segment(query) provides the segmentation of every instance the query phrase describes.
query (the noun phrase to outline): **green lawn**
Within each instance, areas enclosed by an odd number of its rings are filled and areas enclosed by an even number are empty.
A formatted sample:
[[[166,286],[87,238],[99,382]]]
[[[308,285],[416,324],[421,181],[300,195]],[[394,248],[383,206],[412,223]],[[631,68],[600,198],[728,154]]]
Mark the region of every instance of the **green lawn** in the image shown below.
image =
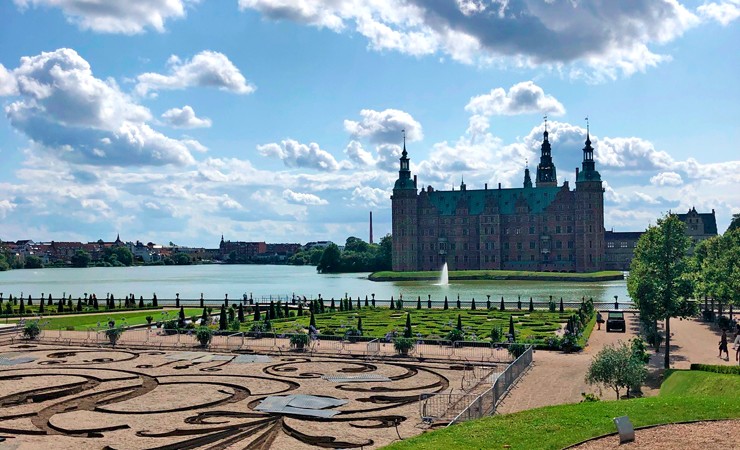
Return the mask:
[[[43,329],[58,329],[62,328],[67,329],[71,327],[76,330],[83,330],[96,327],[100,324],[100,326],[106,326],[109,318],[115,320],[118,324],[125,318],[126,322],[129,326],[146,324],[146,316],[152,315],[154,322],[163,320],[165,317],[164,312],[160,310],[152,310],[148,311],[138,311],[114,314],[110,314],[103,312],[96,314],[87,314],[79,316],[69,317],[60,316],[60,317],[45,318],[41,321]],[[196,316],[200,317],[202,313],[202,309],[188,308],[184,310],[187,317]],[[166,317],[170,319],[176,319],[179,311],[173,310],[169,310]]]
[[[627,415],[635,427],[678,422],[711,419],[740,418],[740,404],[737,393],[740,386],[740,377],[733,375],[722,375],[705,372],[698,374],[694,371],[674,371],[667,379],[658,397],[561,405],[541,408],[467,422],[392,444],[388,449],[424,449],[463,448],[559,449],[598,436],[615,432],[614,417]],[[717,384],[729,384],[727,392],[716,389]],[[710,392],[712,396],[686,394]],[[727,377],[735,377],[731,381]]]
[[[623,279],[623,272],[619,271],[605,271],[586,273],[533,272],[529,271],[492,270],[470,270],[466,271],[449,271],[449,280],[499,280],[504,279],[519,280],[538,279],[549,281],[561,280],[568,281],[588,281],[612,279]],[[370,274],[369,279],[375,281],[385,281],[392,280],[396,281],[409,280],[435,280],[439,278],[441,272],[433,271],[397,272],[391,271],[381,271]]]
[[[415,337],[419,334],[425,338],[443,338],[457,323],[457,316],[461,316],[463,328],[466,334],[474,333],[478,339],[489,339],[493,326],[499,326],[503,328],[504,333],[508,332],[509,318],[513,317],[518,340],[531,340],[540,341],[554,335],[555,330],[559,329],[575,311],[566,309],[563,313],[555,312],[519,310],[507,311],[479,309],[455,309],[455,300],[449,303],[452,309],[406,309],[402,311],[385,308],[366,308],[345,312],[319,314],[315,315],[317,327],[322,334],[343,335],[346,328],[357,326],[358,318],[362,318],[363,336],[380,337],[393,330],[402,333],[405,327],[407,313],[411,314],[412,329]],[[298,326],[305,328],[309,326],[309,315],[295,318],[272,321],[273,328],[278,332],[290,332]],[[243,326],[247,328],[252,325],[248,320]],[[487,306],[483,303],[479,308]]]

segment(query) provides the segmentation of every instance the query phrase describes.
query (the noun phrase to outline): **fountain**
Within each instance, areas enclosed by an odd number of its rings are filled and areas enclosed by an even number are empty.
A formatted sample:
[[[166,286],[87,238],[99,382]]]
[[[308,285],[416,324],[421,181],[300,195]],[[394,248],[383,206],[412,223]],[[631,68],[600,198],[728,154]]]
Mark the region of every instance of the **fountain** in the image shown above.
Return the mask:
[[[445,262],[442,268],[441,273],[439,284],[440,285],[447,286],[449,283],[448,270],[448,266],[446,262]]]

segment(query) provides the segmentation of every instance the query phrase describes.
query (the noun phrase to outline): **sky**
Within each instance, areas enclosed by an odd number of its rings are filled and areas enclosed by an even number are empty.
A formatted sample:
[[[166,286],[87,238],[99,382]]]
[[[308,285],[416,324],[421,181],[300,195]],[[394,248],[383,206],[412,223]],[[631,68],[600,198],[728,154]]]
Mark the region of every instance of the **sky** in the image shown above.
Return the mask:
[[[559,182],[573,181],[582,156],[588,116],[597,169],[605,182],[605,228],[617,231],[641,231],[666,212],[716,211],[719,232],[726,230],[733,213],[740,212],[740,86],[740,0],[690,1],[666,0],[226,0],[212,1],[182,0],[1,0],[0,9],[0,240],[70,241],[122,240],[214,247],[220,239],[275,242],[343,241],[351,235],[368,240],[368,214],[373,211],[375,239],[391,231],[390,197],[405,133],[412,171],[421,186],[450,189],[464,180],[468,189],[482,189],[485,184],[521,187],[525,165],[536,168],[546,115]]]

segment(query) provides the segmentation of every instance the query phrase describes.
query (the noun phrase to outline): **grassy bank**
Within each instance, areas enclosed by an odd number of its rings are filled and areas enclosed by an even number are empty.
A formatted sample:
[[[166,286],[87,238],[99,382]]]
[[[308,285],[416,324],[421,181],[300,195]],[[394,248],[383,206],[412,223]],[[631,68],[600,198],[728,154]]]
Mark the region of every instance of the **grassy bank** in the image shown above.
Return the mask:
[[[159,310],[144,311],[110,314],[106,312],[102,312],[98,314],[86,314],[81,316],[44,318],[41,323],[43,328],[48,330],[65,329],[84,330],[88,328],[93,328],[106,325],[109,319],[115,320],[118,325],[124,318],[126,323],[130,326],[147,324],[146,317],[153,316],[153,322],[175,319],[178,315],[178,311],[172,310],[167,312]],[[187,317],[196,316],[200,317],[202,313],[202,309],[186,308],[184,311]]]
[[[541,408],[468,422],[425,434],[393,444],[387,448],[396,449],[491,448],[532,449],[560,449],[594,437],[615,432],[614,417],[627,415],[635,427],[701,420],[740,418],[740,405],[737,401],[737,393],[740,388],[740,377],[693,371],[673,371],[667,378],[658,397],[561,405]],[[726,384],[722,392],[716,388],[718,383]]]
[[[588,273],[570,273],[548,272],[493,270],[472,270],[468,271],[449,271],[449,281],[484,280],[512,280],[535,281],[580,281],[584,282],[618,280],[623,279],[623,271],[604,271]],[[389,271],[371,273],[368,278],[372,281],[420,281],[439,280],[440,272],[432,271],[398,272]]]

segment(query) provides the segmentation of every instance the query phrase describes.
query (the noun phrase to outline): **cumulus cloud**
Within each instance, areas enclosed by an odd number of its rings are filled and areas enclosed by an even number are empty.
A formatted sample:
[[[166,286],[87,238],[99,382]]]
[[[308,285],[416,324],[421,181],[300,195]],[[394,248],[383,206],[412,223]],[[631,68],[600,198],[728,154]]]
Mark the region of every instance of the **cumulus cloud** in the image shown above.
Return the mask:
[[[342,168],[332,154],[320,148],[318,144],[313,142],[308,144],[303,144],[297,141],[290,139],[285,139],[280,144],[272,143],[258,146],[257,149],[260,154],[264,156],[276,158],[282,160],[285,166],[295,168],[309,168],[324,171],[335,171]]]
[[[21,58],[20,66],[12,71],[21,99],[6,106],[5,112],[12,126],[59,158],[69,161],[97,165],[137,165],[190,164],[194,161],[186,142],[170,138],[152,129],[146,122],[152,118],[148,109],[136,103],[119,89],[114,80],[102,80],[95,77],[88,62],[71,49],[60,49],[53,52],[44,52],[39,55]]]
[[[353,140],[347,145],[344,151],[350,161],[357,164],[361,166],[370,166],[374,165],[376,161],[373,157],[371,152],[365,150],[360,142]]]
[[[680,174],[673,172],[662,172],[650,178],[650,183],[657,186],[677,186],[683,184],[683,180]]]
[[[486,116],[497,115],[513,115],[537,113],[560,115],[565,114],[565,108],[554,96],[545,94],[543,89],[530,80],[513,85],[508,92],[502,88],[491,89],[490,93],[472,97],[465,108],[469,112]]]
[[[364,109],[359,113],[363,118],[359,121],[345,120],[344,123],[345,130],[355,139],[367,139],[375,143],[397,143],[401,141],[402,137],[402,130],[405,130],[407,140],[412,141],[417,141],[423,139],[423,134],[421,124],[414,119],[410,114],[404,111],[393,109],[388,109],[381,111],[377,111],[369,109]]]
[[[10,200],[4,199],[5,200],[0,200],[0,218],[6,218],[8,214],[14,210],[17,205],[16,204],[11,202]]]
[[[64,0],[13,0],[22,11],[30,6],[53,7],[60,8],[69,21],[77,25],[82,29],[88,29],[96,32],[109,33],[135,34],[144,32],[148,27],[160,32],[165,32],[165,22],[170,19],[183,18],[186,14],[186,8],[192,4],[196,4],[200,0],[140,0],[114,1]]]
[[[11,72],[10,72],[0,63],[0,96],[6,96],[13,95],[17,94],[17,89],[15,79]]]
[[[392,50],[414,55],[445,54],[456,60],[469,63],[505,60],[517,65],[558,65],[581,61],[604,76],[644,70],[667,59],[650,51],[650,46],[664,44],[680,36],[700,20],[676,0],[642,0],[630,2],[603,2],[591,3],[559,1],[554,2],[459,0],[454,3],[446,0],[409,0],[402,2],[387,0],[360,2],[356,0],[308,0],[297,2],[286,0],[239,0],[240,10],[257,10],[267,17],[278,20],[289,20],[339,32],[355,31],[368,39],[370,48],[381,51]]]
[[[354,188],[351,195],[351,199],[353,203],[358,204],[364,207],[375,208],[380,208],[387,207],[388,201],[391,195],[391,190],[366,186],[359,186]]]
[[[728,25],[732,22],[740,17],[740,0],[725,0],[720,2],[714,2],[706,3],[698,7],[697,10],[701,17],[705,19],[715,20],[724,26]]]
[[[312,206],[327,205],[328,201],[314,194],[308,193],[295,192],[289,189],[285,189],[282,194],[282,197],[288,201],[295,204],[308,205]]]
[[[164,113],[161,116],[165,123],[175,128],[209,128],[212,123],[210,118],[198,118],[195,113],[192,107],[186,105],[182,108],[173,108],[168,110]]]
[[[184,89],[190,87],[214,87],[221,90],[241,94],[253,93],[256,88],[250,84],[235,65],[223,53],[211,51],[202,51],[189,60],[183,61],[175,55],[171,56],[167,62],[169,70],[169,74],[149,73],[140,74],[137,78],[138,82],[135,89],[138,94],[144,96],[153,91],[165,89]]]

